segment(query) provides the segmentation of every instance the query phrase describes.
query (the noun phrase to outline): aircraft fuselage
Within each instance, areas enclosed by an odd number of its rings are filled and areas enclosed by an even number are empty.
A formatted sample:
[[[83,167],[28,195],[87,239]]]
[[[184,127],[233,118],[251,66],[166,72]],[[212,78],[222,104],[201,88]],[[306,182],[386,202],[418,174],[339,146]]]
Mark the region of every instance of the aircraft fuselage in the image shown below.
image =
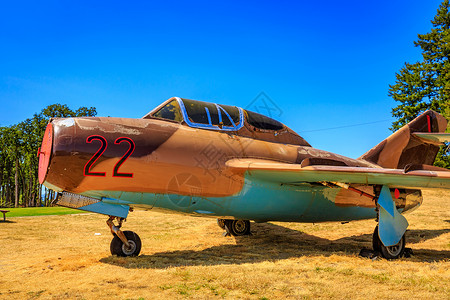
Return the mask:
[[[338,165],[358,167],[375,167],[371,163],[342,156],[314,148],[290,135],[289,129],[277,134],[285,134],[284,141],[294,140],[297,144],[279,143],[276,136],[270,141],[257,135],[248,138],[231,131],[222,132],[189,127],[178,123],[155,119],[95,118],[68,118],[54,120],[49,123],[44,139],[39,176],[44,185],[57,191],[63,191],[96,198],[108,202],[146,209],[155,208],[196,215],[263,221],[289,221],[304,222],[343,221],[376,217],[375,202],[371,199],[345,189],[305,183],[278,184],[253,178],[251,172],[240,171],[227,167],[226,162],[234,158],[254,158],[294,164],[306,163],[317,160]],[[396,204],[399,208],[412,207],[420,204],[422,195],[404,190],[404,197],[397,197]],[[373,187],[359,186],[360,190],[370,193]]]

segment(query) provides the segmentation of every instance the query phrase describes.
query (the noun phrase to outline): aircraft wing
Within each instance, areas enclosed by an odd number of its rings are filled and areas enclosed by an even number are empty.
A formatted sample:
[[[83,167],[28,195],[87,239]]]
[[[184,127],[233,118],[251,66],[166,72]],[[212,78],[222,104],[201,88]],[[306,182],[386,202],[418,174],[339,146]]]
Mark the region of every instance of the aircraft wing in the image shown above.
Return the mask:
[[[226,162],[227,166],[238,171],[246,171],[252,177],[267,181],[288,184],[330,182],[336,182],[348,184],[385,185],[390,187],[409,188],[439,188],[450,189],[450,171],[443,171],[446,169],[432,170],[416,170],[406,171],[402,169],[369,168],[365,167],[330,166],[322,165],[313,165],[303,167],[299,164],[291,164],[259,159],[233,159]]]

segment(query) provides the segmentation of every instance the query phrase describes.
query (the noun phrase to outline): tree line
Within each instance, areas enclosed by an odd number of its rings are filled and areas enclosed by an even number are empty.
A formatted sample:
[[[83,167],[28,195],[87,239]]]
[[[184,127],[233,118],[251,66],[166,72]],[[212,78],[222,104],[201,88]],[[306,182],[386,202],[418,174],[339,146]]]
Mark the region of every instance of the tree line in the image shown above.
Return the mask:
[[[55,104],[46,107],[39,113],[34,114],[32,118],[29,118],[17,124],[0,128],[0,207],[24,207],[49,206],[55,197],[55,193],[39,183],[38,178],[38,150],[41,144],[45,129],[50,118],[91,116],[95,116],[97,112],[95,107],[81,107],[75,110],[70,109],[67,105]]]

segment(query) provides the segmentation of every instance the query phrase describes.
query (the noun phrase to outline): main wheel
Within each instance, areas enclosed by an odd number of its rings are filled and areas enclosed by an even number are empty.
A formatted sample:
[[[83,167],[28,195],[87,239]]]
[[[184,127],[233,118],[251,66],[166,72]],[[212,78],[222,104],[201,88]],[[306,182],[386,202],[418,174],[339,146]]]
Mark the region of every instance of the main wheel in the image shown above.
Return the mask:
[[[374,232],[373,231],[372,242],[373,250],[379,252],[381,252],[381,246],[382,244],[379,237],[378,230],[378,226],[376,226]]]
[[[225,224],[228,228],[229,231],[231,235],[236,236],[250,235],[250,221],[248,220],[224,220]]]
[[[383,257],[387,259],[396,259],[402,256],[405,250],[405,243],[406,245],[405,235],[403,235],[398,244],[391,246],[384,246],[379,237],[378,230],[378,226],[377,226],[374,231],[373,236],[373,249],[376,251],[380,252]]]
[[[117,235],[114,235],[114,237],[111,242],[110,247],[111,254],[114,255],[126,257],[127,256],[136,256],[140,253],[141,247],[141,242],[140,238],[135,232],[131,231],[123,231],[124,234],[127,239],[129,244],[130,244],[130,247],[127,247]]]

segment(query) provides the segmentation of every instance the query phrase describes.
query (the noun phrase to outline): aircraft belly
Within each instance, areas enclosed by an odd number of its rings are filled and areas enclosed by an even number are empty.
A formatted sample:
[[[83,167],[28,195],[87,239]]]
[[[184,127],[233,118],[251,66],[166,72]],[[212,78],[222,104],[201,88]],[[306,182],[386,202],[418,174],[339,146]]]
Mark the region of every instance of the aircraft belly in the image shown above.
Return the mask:
[[[251,180],[247,178],[245,188],[241,194],[229,201],[228,209],[232,215],[239,219],[247,219],[261,221],[282,221],[305,222],[344,221],[363,219],[376,218],[376,213],[373,208],[354,206],[345,206],[337,205],[334,201],[340,189],[333,189],[325,187],[306,184],[301,186],[291,186],[278,184],[255,180]]]
[[[226,197],[203,197],[199,195],[162,194],[150,193],[137,193],[110,191],[91,191],[83,194],[87,196],[113,198],[119,201],[128,201],[129,205],[136,208],[149,209],[153,207],[158,210],[169,211],[206,217],[218,217],[264,221],[309,222],[344,221],[375,218],[376,214],[374,208],[351,206],[341,206],[334,203],[335,196],[339,193],[339,189],[332,189],[324,187],[308,185],[300,186],[289,186],[248,179],[240,193]]]

